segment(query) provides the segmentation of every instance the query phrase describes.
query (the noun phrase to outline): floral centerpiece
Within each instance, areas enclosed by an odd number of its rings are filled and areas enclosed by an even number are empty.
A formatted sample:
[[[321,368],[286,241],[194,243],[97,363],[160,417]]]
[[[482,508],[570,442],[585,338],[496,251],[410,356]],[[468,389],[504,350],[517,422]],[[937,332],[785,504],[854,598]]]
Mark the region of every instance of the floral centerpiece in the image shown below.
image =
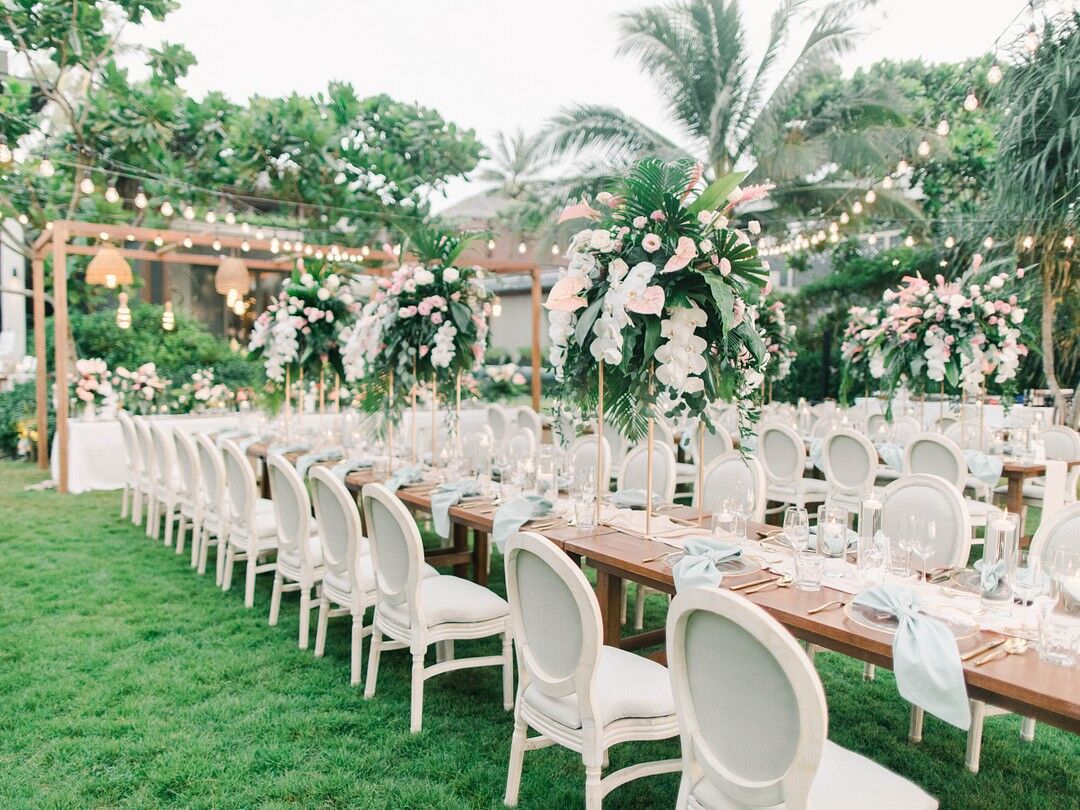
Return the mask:
[[[116,393],[109,376],[107,363],[98,357],[92,359],[78,359],[75,363],[75,373],[69,376],[74,388],[74,396],[82,405],[85,418],[93,419],[99,408],[116,403]]]
[[[263,359],[267,377],[278,383],[284,382],[287,368],[306,371],[310,379],[319,379],[327,368],[339,374],[344,374],[341,357],[342,331],[347,328],[361,307],[360,283],[341,273],[333,263],[299,259],[292,273],[284,280],[279,294],[255,320],[248,348],[250,352]]]
[[[141,364],[137,369],[130,371],[124,367],[118,367],[113,378],[113,384],[122,407],[129,412],[145,414],[167,411],[166,394],[171,381],[158,376],[155,362]]]
[[[415,385],[425,386],[435,381],[437,392],[447,398],[453,397],[459,375],[471,372],[482,360],[487,347],[493,296],[482,284],[482,270],[474,266],[454,267],[454,263],[477,236],[455,234],[435,228],[423,228],[412,231],[407,238],[419,260],[404,264],[379,281],[371,299],[365,304],[354,327],[349,330],[344,350],[345,379],[364,382],[364,403],[368,409],[379,409],[388,400],[400,409]]]
[[[209,410],[219,410],[230,407],[236,402],[236,394],[225,383],[215,383],[215,374],[213,368],[202,368],[192,373],[189,381],[171,391],[172,396],[171,410],[175,412],[199,412]]]
[[[972,267],[961,279],[948,283],[942,275],[936,275],[933,283],[920,277],[905,277],[901,286],[884,294],[886,313],[881,326],[881,333],[869,347],[871,353],[881,351],[881,365],[871,364],[871,373],[882,378],[891,392],[905,376],[914,390],[921,392],[938,388],[950,393],[980,394],[989,376],[1007,394],[1013,392],[1020,363],[1029,351],[1022,333],[1026,312],[1012,288],[1010,273],[1002,272],[980,277],[981,256],[976,254]]]
[[[777,382],[787,377],[796,354],[792,345],[797,327],[787,321],[784,302],[778,298],[770,301],[763,298],[757,309],[757,321],[758,329],[769,357],[769,362],[764,373],[770,382]]]
[[[735,205],[765,196],[769,187],[737,188],[742,174],[727,175],[700,191],[702,168],[688,161],[668,163],[650,159],[638,162],[614,189],[596,196],[597,209],[585,201],[564,211],[561,220],[586,217],[594,223],[574,236],[567,250],[568,264],[547,298],[551,343],[550,356],[562,401],[587,414],[598,403],[598,365],[603,364],[606,417],[633,442],[645,434],[648,416],[658,411],[670,416],[699,416],[712,426],[707,405],[720,398],[737,403],[742,431],[747,432],[759,413],[752,395],[761,385],[770,356],[748,310],[768,283],[768,274],[746,232],[732,227],[727,217]],[[747,230],[756,234],[760,227],[752,221]]]
[[[841,362],[840,401],[847,402],[852,386],[860,383],[869,388],[871,380],[880,379],[884,373],[884,358],[879,339],[882,335],[884,328],[882,324],[885,316],[884,305],[879,303],[876,307],[852,306],[848,311],[848,319],[843,332],[840,352]]]
[[[487,401],[506,401],[524,394],[528,391],[528,382],[520,366],[513,362],[484,364],[478,372],[476,383],[482,393],[482,397]]]

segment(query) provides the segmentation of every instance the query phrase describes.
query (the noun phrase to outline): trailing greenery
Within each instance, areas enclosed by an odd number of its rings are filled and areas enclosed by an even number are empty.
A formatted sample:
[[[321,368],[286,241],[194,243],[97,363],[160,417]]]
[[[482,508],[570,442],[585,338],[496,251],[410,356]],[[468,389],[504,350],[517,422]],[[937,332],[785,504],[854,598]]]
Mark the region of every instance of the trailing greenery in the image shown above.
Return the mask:
[[[116,492],[69,496],[21,490],[42,476],[28,465],[0,464],[0,553],[5,563],[0,600],[0,794],[6,807],[137,807],[248,808],[253,807],[500,808],[505,784],[512,720],[501,706],[501,679],[495,667],[449,673],[426,682],[423,733],[408,733],[409,659],[406,652],[383,653],[376,697],[369,702],[349,683],[349,620],[331,619],[324,659],[297,648],[297,596],[285,595],[278,627],[267,627],[270,578],[259,577],[254,610],[243,608],[242,582],[224,595],[208,577],[198,578],[181,558],[118,517]],[[1075,807],[1080,790],[1080,738],[1040,722],[1033,744],[1020,741],[1017,715],[987,717],[980,774],[964,771],[965,733],[929,716],[921,745],[906,743],[909,705],[898,696],[892,674],[880,669],[874,682],[864,682],[859,661],[824,652],[815,658],[829,702],[829,738],[915,781],[951,810],[1036,810]],[[583,805],[584,770],[579,755],[555,746],[526,754],[521,793],[522,808],[569,808]],[[604,798],[608,809],[674,807],[679,777],[668,775],[632,781]],[[610,751],[612,768],[678,755],[678,743],[618,745]],[[646,629],[662,627],[668,600],[654,593],[646,599]],[[492,654],[496,649],[489,640],[458,643],[458,654]],[[493,556],[492,589],[504,593],[501,555]]]
[[[0,455],[16,457],[20,438],[26,438],[35,443],[35,448],[32,452],[36,452],[37,427],[36,422],[36,384],[32,381],[14,385],[11,391],[0,393]],[[48,430],[51,437],[55,419],[51,406],[48,410]]]

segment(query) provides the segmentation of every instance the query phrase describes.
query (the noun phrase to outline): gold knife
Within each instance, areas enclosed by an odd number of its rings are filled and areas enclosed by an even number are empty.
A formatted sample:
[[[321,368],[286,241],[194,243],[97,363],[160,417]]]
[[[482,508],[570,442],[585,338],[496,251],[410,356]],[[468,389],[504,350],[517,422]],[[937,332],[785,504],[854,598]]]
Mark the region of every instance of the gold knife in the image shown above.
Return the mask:
[[[968,661],[989,651],[1005,643],[1008,639],[1006,637],[986,644],[975,649],[961,656],[961,661]]]

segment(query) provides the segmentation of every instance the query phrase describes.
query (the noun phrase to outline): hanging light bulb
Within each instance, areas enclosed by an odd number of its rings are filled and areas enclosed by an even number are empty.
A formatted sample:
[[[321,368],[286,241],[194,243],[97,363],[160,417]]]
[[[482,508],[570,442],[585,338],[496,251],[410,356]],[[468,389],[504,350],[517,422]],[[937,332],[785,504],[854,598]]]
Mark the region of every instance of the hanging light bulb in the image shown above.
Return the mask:
[[[183,246],[190,249],[193,245],[192,239],[189,237],[185,237],[183,241]]]
[[[955,237],[951,236],[947,236],[944,242],[944,246],[948,249],[952,249],[955,245]]]
[[[189,221],[194,219],[195,215],[195,210],[190,204],[186,204],[183,210],[183,217]]]
[[[840,237],[838,232],[831,233],[829,238],[831,243],[837,243]]]
[[[986,77],[989,84],[996,85],[1002,80],[1003,74],[1002,70],[999,65],[995,62],[989,69]]]
[[[904,241],[905,246],[909,247],[913,247],[915,243],[914,237],[909,234]]]
[[[13,155],[12,151],[6,142],[6,139],[0,137],[0,164],[7,165],[13,161]]]
[[[117,190],[111,182],[104,195],[107,202],[114,204],[118,202],[120,198]]]
[[[994,243],[992,236],[988,235],[983,241],[983,245],[987,251],[993,247]]]
[[[487,243],[487,249],[489,252],[494,250],[495,248],[495,244],[496,244],[494,239],[489,239]]]
[[[1074,245],[1074,237],[1071,235],[1067,235],[1063,240],[1062,244],[1066,251],[1071,251]]]
[[[944,137],[948,135],[950,131],[950,126],[946,118],[942,118],[937,125],[936,130],[937,135]]]
[[[290,241],[286,240],[282,245],[283,250],[286,252],[291,252],[292,248],[292,244]]]
[[[92,179],[88,175],[80,181],[80,191],[85,195],[93,194],[95,189]]]
[[[215,239],[212,244],[212,248],[215,252],[220,251],[222,246],[220,241]]]
[[[214,224],[216,220],[216,214],[213,210],[208,210],[205,215],[205,221],[209,224]]]
[[[324,258],[324,254],[322,250],[321,249],[315,251],[314,256],[317,260],[321,260]]]
[[[244,240],[241,244],[241,251],[246,252],[250,251],[250,245],[248,241]]]
[[[370,255],[370,247],[366,244],[361,247],[361,254],[364,258]]]
[[[242,233],[246,234],[250,231],[250,227],[249,223],[245,221],[241,225],[241,229]]]
[[[1024,46],[1027,51],[1033,55],[1038,48],[1039,39],[1035,29],[1034,24],[1032,24],[1029,28],[1024,37]]]
[[[929,141],[924,137],[920,142],[917,148],[917,152],[921,157],[925,157],[929,155],[931,150],[931,146]]]
[[[257,228],[254,235],[257,240],[260,240],[264,238],[264,233],[261,228]]]
[[[29,217],[24,213],[18,216],[18,220],[20,224],[25,226],[29,224]]]
[[[133,201],[136,208],[143,209],[147,208],[148,200],[146,195],[141,186],[137,191]]]
[[[882,180],[881,184],[883,188],[887,190],[892,189],[894,185],[894,181],[891,175],[886,175]]]
[[[862,213],[863,207],[861,201],[857,200],[853,204],[851,208],[852,212],[857,215]]]
[[[175,328],[175,315],[174,315],[171,302],[165,302],[162,318],[162,329],[166,331],[173,331]]]
[[[174,214],[174,208],[169,200],[165,200],[162,204],[160,208],[160,212],[163,217],[167,218],[171,218]]]
[[[313,253],[313,247],[310,245],[306,245],[304,248],[304,254],[310,257]],[[243,244],[247,244],[246,242]],[[400,246],[398,249],[400,250]]]
[[[963,103],[963,108],[967,111],[971,112],[977,109],[979,103],[976,95],[974,89],[971,89],[967,95]]]
[[[55,168],[51,161],[47,158],[45,158],[39,163],[38,170],[40,176],[47,178],[52,177],[55,173]]]
[[[840,224],[848,224],[850,220],[849,214],[845,211],[840,214],[839,219]]]
[[[232,307],[235,314],[239,316],[243,316],[246,310],[246,304],[243,298],[237,298],[237,300],[233,303]]]
[[[116,324],[119,329],[128,329],[131,325],[131,312],[128,306],[128,295],[124,292],[120,292],[118,296],[118,307],[116,315]]]
[[[163,245],[164,241],[163,237],[159,233],[152,242],[156,245],[154,246],[160,247]]]
[[[1033,236],[1029,235],[1024,237],[1022,241],[1022,246],[1024,250],[1031,250],[1034,244],[1034,240]]]
[[[876,193],[872,187],[866,193],[864,198],[866,203],[871,204],[876,201]]]
[[[99,240],[106,243],[109,239],[109,233],[103,231],[99,233]]]
[[[238,298],[239,292],[234,288],[230,288],[227,292],[226,296],[226,300],[227,306],[232,307]]]
[[[278,239],[276,237],[271,239],[270,244],[270,252],[273,254],[278,254],[280,247]]]
[[[559,253],[559,248],[558,244],[553,244],[551,248],[551,251],[552,255],[558,255]]]
[[[877,244],[878,239],[877,234],[871,233],[868,237],[867,241],[869,245],[873,246]]]
[[[502,313],[502,304],[500,298],[496,298],[492,305],[492,309],[491,311],[492,317],[500,317]]]
[[[236,220],[235,214],[231,211],[227,211],[225,215],[225,222],[230,225],[235,224]]]
[[[909,169],[909,164],[905,159],[901,158],[896,165],[895,174],[900,175],[906,173]]]
[[[525,254],[527,250],[527,246],[525,242],[520,242],[518,248],[519,254]]]

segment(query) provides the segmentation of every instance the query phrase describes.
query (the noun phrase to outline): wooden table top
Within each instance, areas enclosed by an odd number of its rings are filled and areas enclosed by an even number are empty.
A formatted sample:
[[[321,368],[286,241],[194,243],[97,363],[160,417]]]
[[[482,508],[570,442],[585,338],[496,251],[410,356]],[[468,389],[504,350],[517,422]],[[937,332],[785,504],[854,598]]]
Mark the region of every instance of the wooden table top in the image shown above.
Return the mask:
[[[1068,669],[1041,662],[1033,649],[1022,655],[1011,655],[977,668],[967,661],[964,670],[969,696],[1080,734],[1080,666]],[[766,610],[796,636],[824,648],[843,653],[890,669],[891,665],[891,637],[849,621],[841,608],[808,615],[807,610],[834,599],[844,599],[848,594],[823,586],[819,592],[804,592],[795,588],[769,589],[746,597]],[[671,568],[661,559],[644,561],[676,550],[670,546],[602,525],[587,531],[567,526],[539,532],[569,554],[586,558],[593,567],[669,594],[676,593]],[[452,521],[486,535],[492,531],[494,512],[479,507],[452,506],[449,513]],[[430,492],[403,487],[396,494],[407,504],[425,512],[431,508]],[[384,479],[381,473],[360,470],[345,477],[350,490],[358,494],[364,484]],[[762,575],[760,571],[748,575],[726,577],[721,587],[729,587]],[[694,520],[698,512],[688,506],[664,514]],[[776,527],[752,523],[749,528],[758,536],[775,531]],[[1002,637],[995,632],[980,631],[979,645]],[[252,445],[247,452],[254,456],[265,455],[265,446]],[[709,515],[702,525],[709,526]]]

